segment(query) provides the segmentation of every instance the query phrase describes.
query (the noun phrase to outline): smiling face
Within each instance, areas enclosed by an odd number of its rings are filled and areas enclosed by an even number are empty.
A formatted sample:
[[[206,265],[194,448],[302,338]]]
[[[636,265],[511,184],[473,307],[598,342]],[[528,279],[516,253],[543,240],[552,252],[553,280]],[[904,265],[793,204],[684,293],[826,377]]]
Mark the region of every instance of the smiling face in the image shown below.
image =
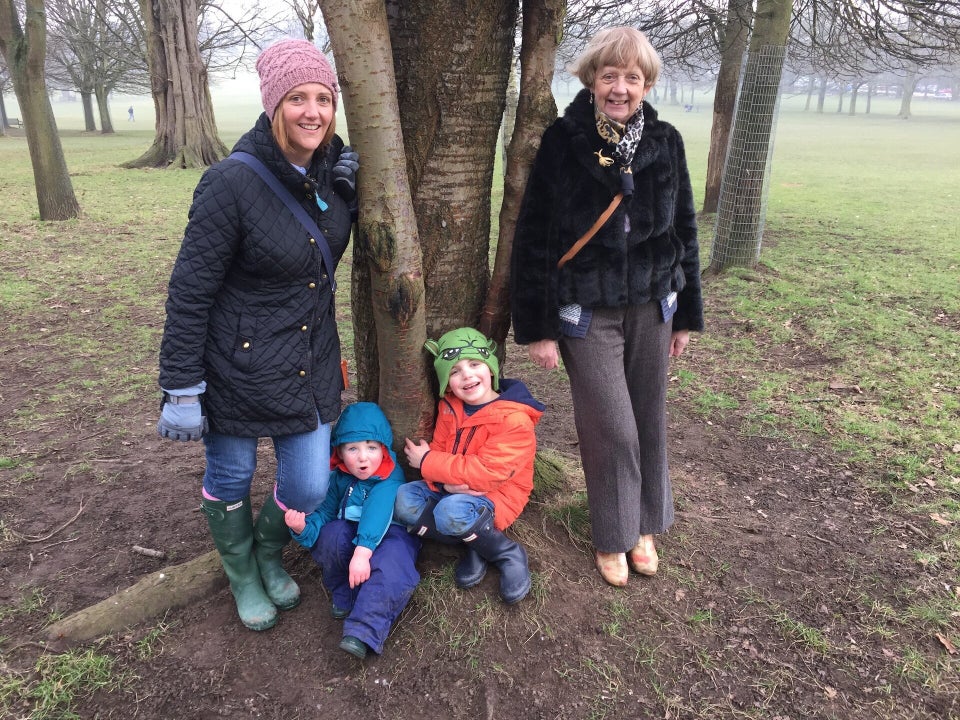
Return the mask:
[[[338,447],[338,452],[349,473],[360,480],[365,480],[371,477],[379,468],[383,461],[384,453],[382,444],[373,440],[365,440],[356,442],[346,443]]]
[[[328,139],[328,135],[332,128],[335,112],[333,93],[327,86],[319,83],[306,83],[297,86],[285,95],[278,109],[279,120],[283,125],[285,140],[281,145],[287,160],[301,167],[308,167],[315,150]]]
[[[467,404],[474,405],[480,405],[496,399],[498,395],[492,386],[493,379],[490,367],[480,359],[468,357],[460,360],[454,364],[450,371],[448,386],[455,396]]]
[[[598,69],[592,87],[596,107],[610,118],[620,123],[625,123],[634,113],[640,105],[648,89],[645,83],[645,78],[642,71],[638,65],[634,64],[628,67],[604,66]]]

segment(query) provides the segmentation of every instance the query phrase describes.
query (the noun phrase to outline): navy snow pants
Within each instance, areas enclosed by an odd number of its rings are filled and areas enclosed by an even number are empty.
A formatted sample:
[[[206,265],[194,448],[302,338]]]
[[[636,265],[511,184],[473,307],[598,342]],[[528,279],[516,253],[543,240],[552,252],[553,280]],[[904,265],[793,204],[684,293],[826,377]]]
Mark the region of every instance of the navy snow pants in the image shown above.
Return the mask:
[[[415,565],[421,542],[419,538],[410,534],[403,526],[392,524],[370,558],[371,572],[369,579],[356,588],[349,587],[349,564],[355,549],[354,541],[359,523],[341,519],[335,519],[325,524],[311,553],[321,568],[323,583],[331,594],[334,606],[351,612],[344,621],[343,633],[360,639],[378,654],[382,653],[383,646],[393,623],[408,603],[420,578]]]

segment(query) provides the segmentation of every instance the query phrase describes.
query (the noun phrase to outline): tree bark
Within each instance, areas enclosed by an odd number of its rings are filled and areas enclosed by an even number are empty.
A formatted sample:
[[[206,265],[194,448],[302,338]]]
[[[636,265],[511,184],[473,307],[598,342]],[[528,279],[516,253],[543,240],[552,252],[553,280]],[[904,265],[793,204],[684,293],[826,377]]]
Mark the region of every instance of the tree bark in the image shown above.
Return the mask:
[[[0,48],[9,70],[22,114],[34,175],[40,218],[46,221],[64,220],[79,217],[80,209],[69,176],[47,88],[44,71],[46,48],[46,24],[43,0],[24,0],[25,15],[21,26],[19,11],[13,0],[0,0]]]
[[[557,118],[557,108],[551,89],[558,43],[561,36],[566,0],[524,0],[523,5],[523,23],[520,59],[521,70],[519,99],[507,154],[503,196],[499,217],[499,233],[494,269],[479,325],[481,332],[495,340],[502,350],[510,325],[509,280],[512,247],[521,201],[531,167],[545,129]]]
[[[217,134],[206,69],[200,54],[197,27],[199,14],[197,0],[140,0],[146,31],[148,64],[151,77],[151,91],[156,113],[156,133],[154,143],[140,158],[126,163],[124,167],[169,167],[182,168],[207,166],[225,157],[228,151]]]
[[[490,197],[498,135],[504,112],[506,89],[513,52],[518,0],[439,0],[416,3],[388,0],[392,48],[408,173],[420,237],[426,293],[426,330],[429,337],[435,337],[452,328],[477,324],[489,283]]]
[[[909,119],[911,116],[911,106],[912,98],[919,81],[919,76],[915,70],[913,70],[903,79],[901,102],[897,117],[901,119]]]
[[[400,447],[404,437],[428,437],[432,422],[434,400],[427,378],[427,365],[423,345],[426,339],[425,294],[417,225],[408,177],[386,11],[383,0],[360,0],[350,3],[322,0],[320,4],[334,51],[351,141],[364,163],[358,178],[360,212],[355,251],[361,254],[370,274],[370,296],[363,300],[372,307],[379,358],[379,402],[393,427],[396,447]]]
[[[742,65],[749,38],[752,9],[752,0],[729,0],[726,20],[721,41],[721,62],[716,85],[713,109],[713,120],[707,166],[703,213],[713,213],[717,211],[724,165],[728,147]]]

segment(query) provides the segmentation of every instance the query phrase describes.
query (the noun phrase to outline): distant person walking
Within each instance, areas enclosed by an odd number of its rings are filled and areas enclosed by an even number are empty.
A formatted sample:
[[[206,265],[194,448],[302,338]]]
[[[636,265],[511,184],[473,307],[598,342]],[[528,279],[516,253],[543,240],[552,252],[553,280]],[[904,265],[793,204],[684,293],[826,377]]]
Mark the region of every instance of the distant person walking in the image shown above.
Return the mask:
[[[134,122],[134,107],[131,105],[128,109],[128,122]]]

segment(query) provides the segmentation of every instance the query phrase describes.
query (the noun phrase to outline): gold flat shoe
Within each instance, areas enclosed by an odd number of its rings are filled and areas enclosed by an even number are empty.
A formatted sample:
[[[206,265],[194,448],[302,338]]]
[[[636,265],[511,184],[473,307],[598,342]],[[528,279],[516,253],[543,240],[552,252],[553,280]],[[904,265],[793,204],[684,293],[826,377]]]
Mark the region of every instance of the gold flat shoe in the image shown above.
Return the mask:
[[[603,553],[595,550],[595,564],[603,580],[609,584],[616,587],[624,587],[627,583],[629,573],[625,553]]]
[[[659,560],[654,541],[653,535],[643,535],[639,539],[636,545],[629,551],[627,555],[630,565],[634,571],[640,574],[650,576],[656,574],[658,568]]]

